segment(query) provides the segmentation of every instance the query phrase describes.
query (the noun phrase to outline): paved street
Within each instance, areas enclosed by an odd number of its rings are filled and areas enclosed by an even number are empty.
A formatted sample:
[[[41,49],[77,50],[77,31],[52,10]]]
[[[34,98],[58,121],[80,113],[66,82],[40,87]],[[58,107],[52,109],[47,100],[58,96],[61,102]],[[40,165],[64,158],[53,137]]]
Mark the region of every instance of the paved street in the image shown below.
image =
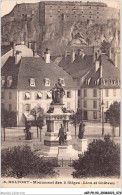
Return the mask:
[[[19,146],[28,144],[31,148],[33,150],[41,150],[41,155],[43,151],[44,153],[45,151],[44,140],[44,136],[46,131],[46,127],[43,128],[41,132],[41,142],[40,139],[40,129],[38,133],[38,139],[37,136],[37,131],[36,127],[32,127],[31,132],[33,132],[33,138],[31,141],[23,140],[25,139],[24,132],[24,126],[23,128],[19,128],[15,127],[13,128],[6,128],[5,131],[5,140],[4,142],[3,132],[3,128],[2,131],[2,149],[5,148],[15,146]],[[85,122],[85,131],[84,138],[87,138],[89,143],[93,141],[93,139],[103,139],[103,136],[101,136],[102,131],[101,127],[101,123],[91,123]],[[55,170],[58,174],[57,175],[57,179],[58,177],[63,178],[61,177],[66,178],[64,177],[72,178],[72,176],[73,168],[65,165],[66,166],[56,167]],[[71,125],[69,125],[69,129],[71,130],[72,140],[72,144],[74,148],[78,150],[79,149],[78,140],[78,136],[76,136],[75,135],[75,130],[73,126]],[[112,135],[112,129],[110,126],[110,125],[105,123],[105,134],[109,134]],[[114,142],[119,144],[120,142],[119,131],[118,127],[115,132],[116,137],[114,138]],[[78,126],[77,128],[77,135],[78,135]]]
[[[3,128],[2,131],[2,148],[26,144],[27,142],[27,141],[23,140],[25,139],[24,132],[24,127],[15,127],[11,128],[6,128],[5,131],[5,140],[4,142],[4,137]],[[93,139],[103,139],[103,136],[101,136],[102,132],[101,123],[96,123],[85,122],[85,129],[84,138],[87,138],[90,144],[90,141],[91,143]],[[46,131],[46,126],[42,129],[41,134],[41,142],[40,139],[40,129],[38,132],[38,139],[37,136],[37,132],[36,127],[32,127],[31,132],[32,130],[33,136],[33,137],[32,141],[28,141],[28,143],[31,147],[33,145],[36,150],[37,148],[37,150],[43,147],[44,140],[44,136]],[[73,144],[75,148],[77,148],[78,142],[77,143],[78,137],[77,138],[78,133],[78,126],[76,131],[77,135],[75,137],[75,130],[73,126],[71,125],[69,125],[69,128],[71,132],[72,138],[72,144]],[[112,135],[112,127],[107,123],[104,124],[105,127],[104,134],[108,134]],[[117,128],[116,127],[115,133],[116,137],[114,139],[115,143],[120,143],[119,133],[119,129]]]

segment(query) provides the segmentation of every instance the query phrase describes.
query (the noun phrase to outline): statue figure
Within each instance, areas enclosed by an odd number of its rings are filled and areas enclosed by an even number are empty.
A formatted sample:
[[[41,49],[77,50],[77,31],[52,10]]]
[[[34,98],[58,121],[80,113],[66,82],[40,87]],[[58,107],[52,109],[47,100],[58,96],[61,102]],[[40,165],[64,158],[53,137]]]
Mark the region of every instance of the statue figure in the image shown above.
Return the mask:
[[[58,135],[59,139],[59,144],[60,146],[63,142],[63,145],[67,139],[67,134],[64,130],[64,128],[62,124],[61,123],[61,127],[60,127]]]
[[[85,130],[85,127],[84,129],[85,125],[82,121],[79,126],[79,132],[78,137],[79,139],[83,139]]]
[[[52,92],[52,96],[53,104],[63,104],[63,97],[65,94],[65,92],[62,86],[60,79],[58,79],[58,83],[54,85],[54,86],[51,90]]]

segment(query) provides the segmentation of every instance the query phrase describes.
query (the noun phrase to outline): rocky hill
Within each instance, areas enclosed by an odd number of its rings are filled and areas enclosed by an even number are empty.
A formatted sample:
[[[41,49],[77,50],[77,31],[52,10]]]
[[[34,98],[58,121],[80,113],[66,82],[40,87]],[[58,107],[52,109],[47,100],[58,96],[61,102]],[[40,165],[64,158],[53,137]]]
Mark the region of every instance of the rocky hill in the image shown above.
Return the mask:
[[[120,33],[119,24],[119,20],[109,20],[104,24],[99,24],[92,20],[72,22],[66,22],[58,23],[58,24],[52,21],[52,23],[47,25],[42,25],[40,22],[39,14],[38,9],[38,4],[34,7],[34,9],[32,4],[27,4],[25,12],[28,14],[26,14],[21,15],[21,13],[22,7],[26,5],[20,4],[19,6],[15,6],[15,7],[12,11],[12,12],[2,18],[2,40],[5,41],[15,41],[19,44],[22,40],[23,41],[27,43],[30,41],[36,41],[38,45],[38,48],[39,52],[43,51],[47,46],[54,53],[59,53],[63,52],[64,49],[69,49],[72,47],[76,48],[75,47],[79,48],[86,45],[100,45],[103,40],[104,40],[114,45],[115,44],[116,34],[119,43],[119,31]],[[35,8],[35,14],[32,13]]]

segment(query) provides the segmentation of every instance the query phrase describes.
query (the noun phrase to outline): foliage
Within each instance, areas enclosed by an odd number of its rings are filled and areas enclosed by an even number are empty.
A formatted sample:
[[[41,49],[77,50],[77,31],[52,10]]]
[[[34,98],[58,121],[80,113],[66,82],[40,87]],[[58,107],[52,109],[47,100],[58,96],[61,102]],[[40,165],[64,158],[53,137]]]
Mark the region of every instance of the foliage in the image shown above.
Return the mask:
[[[120,126],[120,103],[116,102],[114,102],[114,103],[109,106],[111,107],[107,110],[106,114],[106,118],[109,119],[110,125],[114,127],[116,127]]]
[[[105,134],[104,141],[100,140],[93,140],[93,142],[89,144],[88,149],[78,160],[74,161],[73,162],[73,166],[75,170],[72,175],[75,177],[79,178],[85,176],[91,177],[98,176],[115,176],[115,175],[119,176],[120,174],[120,147],[110,140],[110,136]]]
[[[82,121],[82,110],[78,109],[80,110],[77,110],[77,112],[72,114],[70,117],[70,120],[71,124],[75,125],[74,126],[81,123]]]
[[[11,112],[6,110],[3,108],[1,110],[1,123],[2,127],[15,127],[17,123],[16,114],[16,112],[12,111]]]
[[[16,146],[18,147],[6,148],[8,149],[3,149],[1,153],[1,162],[2,176],[10,177],[8,176],[15,177],[22,177],[29,174],[36,174],[42,177],[46,175],[54,175],[53,166],[50,162],[46,162],[36,154],[35,153],[31,151],[30,147],[26,146]]]
[[[39,126],[41,129],[44,124],[44,109],[39,106],[35,106],[30,112],[30,114],[34,116],[35,120],[36,125],[35,123],[35,125]]]

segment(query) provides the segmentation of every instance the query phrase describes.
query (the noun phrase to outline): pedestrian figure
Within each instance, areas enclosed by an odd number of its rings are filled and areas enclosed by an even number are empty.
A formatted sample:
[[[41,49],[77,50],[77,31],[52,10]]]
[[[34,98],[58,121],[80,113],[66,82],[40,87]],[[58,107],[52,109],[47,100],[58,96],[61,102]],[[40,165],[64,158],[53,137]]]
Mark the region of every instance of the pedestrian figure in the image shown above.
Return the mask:
[[[62,124],[61,123],[61,127],[60,127],[58,135],[59,139],[59,144],[62,145],[60,144],[64,143],[64,128]]]
[[[79,139],[83,139],[85,130],[85,127],[84,129],[85,125],[82,121],[79,126],[79,132],[78,137]]]
[[[30,133],[31,124],[27,124],[25,130],[24,128],[25,136],[26,141],[27,140],[31,140],[31,131]]]

